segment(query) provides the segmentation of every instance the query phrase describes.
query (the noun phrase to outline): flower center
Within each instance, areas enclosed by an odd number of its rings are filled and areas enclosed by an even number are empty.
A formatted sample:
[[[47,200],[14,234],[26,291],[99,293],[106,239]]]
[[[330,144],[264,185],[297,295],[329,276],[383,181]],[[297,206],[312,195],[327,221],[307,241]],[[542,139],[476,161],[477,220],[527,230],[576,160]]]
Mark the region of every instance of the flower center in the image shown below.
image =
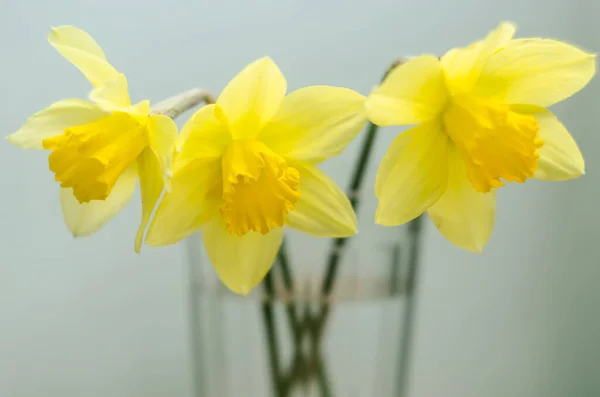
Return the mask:
[[[462,153],[468,176],[472,184],[477,191],[484,193],[504,185],[501,179],[510,182],[524,182],[528,178],[532,177],[537,167],[539,155],[537,150],[543,146],[543,141],[537,137],[539,126],[534,116],[520,114],[511,110],[509,105],[495,103],[483,98],[466,95],[459,95],[454,97],[450,106],[444,114],[444,123],[447,133]]]
[[[255,140],[239,140],[231,142],[222,160],[223,182],[223,198],[224,202],[220,209],[227,230],[230,234],[242,236],[251,231],[256,231],[264,234],[268,233],[271,229],[283,226],[286,214],[294,209],[299,196],[299,173],[295,168],[289,167],[283,158],[274,153],[264,144]]]
[[[91,123],[66,129],[63,134],[43,140],[43,148],[54,151],[49,155],[49,169],[55,173],[55,180],[61,182],[61,188],[72,188],[75,196],[81,204],[93,200],[106,200],[121,173],[135,160],[147,145],[146,129],[144,125],[134,118],[124,113],[117,112]]]

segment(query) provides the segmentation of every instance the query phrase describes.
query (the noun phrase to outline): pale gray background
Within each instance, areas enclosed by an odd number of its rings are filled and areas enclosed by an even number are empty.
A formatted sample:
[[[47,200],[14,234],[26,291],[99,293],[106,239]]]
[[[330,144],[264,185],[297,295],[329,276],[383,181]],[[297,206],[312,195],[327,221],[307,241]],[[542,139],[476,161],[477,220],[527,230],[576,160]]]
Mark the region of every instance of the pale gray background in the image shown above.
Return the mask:
[[[99,41],[112,63],[129,77],[132,98],[157,100],[197,85],[218,92],[245,64],[263,55],[271,55],[285,73],[291,89],[310,84],[345,85],[366,94],[394,56],[424,52],[438,53],[480,37],[502,20],[513,20],[520,26],[519,35],[559,37],[596,52],[600,47],[599,2],[592,0],[327,1],[185,1],[167,2],[107,0],[87,4],[81,1],[0,0],[0,46],[2,50],[0,98],[0,129],[5,136],[17,129],[30,114],[60,98],[82,96],[90,89],[86,80],[45,42],[50,25],[71,24],[84,28]],[[597,118],[600,102],[600,81],[595,81],[574,99],[554,108],[579,142],[587,163],[587,176],[575,181],[553,184],[535,182],[503,189],[499,195],[497,224],[491,242],[482,256],[463,252],[443,240],[428,222],[419,290],[416,349],[411,388],[412,396],[541,396],[600,396],[600,268],[598,251],[600,142]],[[46,154],[21,151],[5,142],[0,145],[2,188],[0,221],[0,397],[74,396],[97,397],[190,396],[191,380],[186,299],[185,246],[143,250],[141,257],[133,253],[133,239],[140,211],[137,201],[95,237],[74,241],[62,223],[57,187],[47,169]],[[358,145],[356,141],[342,157],[326,164],[325,169],[342,185],[347,179],[346,170]],[[391,129],[377,147],[378,162],[395,132]],[[376,203],[368,189],[366,211],[371,211]],[[365,214],[360,223],[368,223],[372,214]]]

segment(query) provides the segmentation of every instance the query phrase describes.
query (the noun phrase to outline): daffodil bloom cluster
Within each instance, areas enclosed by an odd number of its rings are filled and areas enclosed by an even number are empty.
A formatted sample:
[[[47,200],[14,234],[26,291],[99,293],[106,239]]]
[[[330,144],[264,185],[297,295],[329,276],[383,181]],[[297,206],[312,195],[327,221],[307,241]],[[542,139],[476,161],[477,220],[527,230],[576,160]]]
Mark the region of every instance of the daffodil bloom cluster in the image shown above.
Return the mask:
[[[507,182],[524,182],[530,178],[553,181],[575,178],[584,173],[584,160],[575,142],[566,129],[546,107],[567,98],[584,87],[595,74],[595,56],[562,42],[545,39],[512,39],[515,29],[511,24],[503,23],[483,40],[464,48],[451,50],[439,59],[428,55],[419,56],[396,68],[379,88],[372,92],[365,104],[368,118],[378,126],[419,124],[397,136],[379,167],[375,190],[379,203],[375,220],[382,225],[400,225],[427,211],[441,233],[457,246],[480,253],[493,230],[496,196],[496,190]]]
[[[18,147],[50,150],[49,166],[61,188],[61,202],[66,223],[75,237],[95,233],[129,202],[139,178],[142,201],[142,219],[134,245],[139,253],[147,224],[146,244],[153,246],[171,245],[200,230],[206,251],[222,281],[235,293],[246,295],[268,273],[282,241],[285,226],[319,237],[348,237],[358,232],[354,209],[340,188],[316,166],[321,162],[342,152],[369,120],[379,126],[417,124],[397,137],[380,164],[374,192],[379,200],[375,222],[388,226],[403,224],[427,211],[442,234],[459,247],[480,252],[490,237],[494,223],[496,190],[507,182],[524,182],[528,179],[567,180],[584,174],[584,161],[575,141],[547,107],[581,90],[595,74],[595,57],[566,43],[542,39],[513,39],[514,26],[504,23],[482,40],[465,48],[453,49],[440,58],[428,55],[418,56],[395,68],[367,98],[347,88],[324,86],[303,87],[286,95],[287,81],[271,58],[262,58],[245,67],[226,87],[214,103],[201,108],[187,121],[180,134],[170,117],[151,114],[148,100],[131,105],[125,77],[109,64],[101,48],[85,31],[68,26],[53,29],[48,41],[89,79],[94,88],[87,100],[66,98],[32,115],[21,129],[7,138]]]
[[[83,73],[94,87],[89,101],[81,99],[63,99],[32,115],[20,130],[8,137],[10,143],[28,149],[43,149],[51,151],[49,158],[49,167],[61,187],[60,196],[65,221],[74,236],[85,236],[96,232],[129,202],[139,178],[142,201],[142,221],[135,240],[135,250],[140,251],[144,231],[156,203],[164,187],[164,171],[169,167],[172,145],[177,136],[177,126],[169,117],[149,114],[150,108],[147,100],[131,105],[126,77],[108,63],[101,47],[85,32],[70,25],[52,29],[49,38],[50,44]]]

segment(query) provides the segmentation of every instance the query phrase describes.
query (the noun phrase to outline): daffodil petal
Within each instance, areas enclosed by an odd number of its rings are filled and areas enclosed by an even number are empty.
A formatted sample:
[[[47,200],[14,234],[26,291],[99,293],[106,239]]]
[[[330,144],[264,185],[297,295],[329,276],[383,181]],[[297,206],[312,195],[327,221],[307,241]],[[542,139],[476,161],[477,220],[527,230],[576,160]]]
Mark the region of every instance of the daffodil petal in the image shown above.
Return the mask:
[[[150,112],[150,101],[148,100],[143,100],[130,107],[128,111],[131,114],[144,116],[148,116]]]
[[[553,113],[541,107],[525,105],[515,105],[511,108],[518,113],[533,115],[536,119],[539,126],[538,137],[544,141],[543,146],[537,151],[540,155],[537,168],[534,175],[536,179],[548,181],[561,181],[575,178],[584,174],[585,170],[585,165],[583,157],[576,142],[565,127],[556,117]]]
[[[128,84],[125,75],[121,73],[119,73],[109,80],[103,85],[93,90],[89,99],[101,106],[105,107],[109,110],[125,108],[131,106],[130,96],[128,90]]]
[[[368,118],[375,124],[379,126],[415,124],[431,119],[440,112],[448,100],[448,96],[441,65],[436,56],[424,55],[412,59],[392,70],[382,84],[372,92],[366,100],[365,107]]]
[[[299,89],[293,92],[285,97],[279,110],[272,119],[260,132],[258,138],[264,142],[277,153],[294,159],[317,162],[340,154],[362,129],[366,122],[366,116],[363,111],[365,97],[350,89],[328,86],[313,86]]]
[[[160,168],[160,173],[164,178],[165,187],[170,191],[170,180],[169,173],[171,173],[173,152],[174,145],[177,139],[178,128],[174,121],[169,117],[162,115],[151,115],[148,124],[148,133],[149,145],[159,162]]]
[[[52,29],[48,37],[49,43],[84,74],[94,87],[98,87],[104,84],[118,74],[117,70],[109,64],[101,48],[89,34],[78,28],[71,26],[60,26]]]
[[[448,170],[449,174],[448,183],[446,191],[442,197],[427,211],[441,234],[458,247],[476,252],[481,252],[488,240],[493,230],[495,215],[495,190],[484,194],[476,191],[472,186],[468,178],[460,152],[453,146],[449,152]]]
[[[454,94],[462,93],[471,91],[477,82],[484,68],[493,54],[507,45],[513,37],[516,30],[515,26],[510,23],[504,23],[500,24],[496,29],[488,34],[484,40],[476,42],[466,48],[459,48],[451,50],[442,57],[441,61],[450,91]]]
[[[134,192],[137,179],[137,172],[135,167],[129,167],[124,171],[116,182],[109,196],[104,200],[93,200],[89,202],[81,204],[74,195],[71,188],[61,188],[60,193],[60,200],[65,221],[73,236],[80,237],[91,235],[100,229],[121,210],[122,210],[129,201]]]
[[[295,162],[291,165],[300,172],[300,184],[299,188],[300,196],[296,204],[296,208],[287,215],[285,223],[287,226],[318,237],[347,237],[357,233],[357,222],[355,214],[348,199],[341,189],[324,173],[312,164]]]
[[[583,157],[576,142],[561,122],[550,112],[545,112],[536,114],[536,118],[540,126],[539,137],[544,141],[544,145],[539,150],[540,157],[538,163],[538,167],[534,175],[535,178],[548,181],[561,181],[576,178],[584,174],[585,170],[585,165]]]
[[[252,231],[243,236],[231,235],[225,230],[225,226],[220,216],[216,216],[202,228],[202,235],[206,252],[222,282],[231,290],[236,293],[245,296],[263,279],[273,263],[283,238],[283,227],[273,229],[264,235],[260,233]]]
[[[229,121],[231,130],[235,138],[241,139],[246,138],[254,138],[261,127],[275,115],[285,95],[287,84],[283,75],[275,63],[270,58],[266,57],[253,62],[241,71],[226,87],[218,98],[216,103],[220,106]]]
[[[476,88],[476,94],[497,98],[509,104],[531,104],[546,107],[565,99],[582,89],[591,79],[595,73],[596,66],[595,55],[587,53],[573,46],[559,41],[544,39],[519,39],[512,41],[503,49],[489,59]]]
[[[189,162],[184,167],[180,167],[175,171],[171,182],[172,190],[165,193],[149,226],[146,238],[146,244],[153,246],[162,246],[176,243],[191,234],[200,229],[202,225],[217,214],[217,203],[208,195],[221,185],[221,163],[219,159],[208,160]]]
[[[142,204],[142,219],[136,235],[135,244],[135,250],[138,254],[140,252],[145,230],[157,202],[163,190],[164,185],[163,180],[163,171],[159,161],[156,155],[151,149],[147,148],[142,153],[137,160],[138,172],[140,180],[140,188]]]
[[[177,166],[183,166],[189,161],[202,158],[204,159],[221,158],[232,139],[231,135],[226,126],[215,115],[216,105],[207,105],[196,111],[183,127],[176,141],[176,150]]]
[[[16,132],[7,137],[8,141],[12,144],[27,149],[43,149],[42,140],[63,134],[65,128],[91,123],[109,114],[91,102],[79,99],[67,99],[56,102],[48,107],[37,112],[28,119],[25,124]]]
[[[375,189],[379,202],[376,217],[376,222],[383,225],[390,226],[403,224],[417,217],[430,207],[444,194],[448,181],[448,156],[450,141],[442,129],[439,121],[425,123],[404,132],[395,139],[381,163],[377,176]]]

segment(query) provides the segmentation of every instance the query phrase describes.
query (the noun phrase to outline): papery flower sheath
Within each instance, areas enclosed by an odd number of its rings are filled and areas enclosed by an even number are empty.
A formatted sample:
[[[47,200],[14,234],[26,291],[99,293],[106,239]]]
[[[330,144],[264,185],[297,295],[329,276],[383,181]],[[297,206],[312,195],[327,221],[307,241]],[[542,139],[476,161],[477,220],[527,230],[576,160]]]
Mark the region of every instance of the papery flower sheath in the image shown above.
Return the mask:
[[[133,193],[139,176],[142,201],[142,221],[136,237],[135,249],[139,252],[145,228],[166,181],[173,145],[177,136],[177,125],[169,118],[162,115],[150,115],[149,101],[145,100],[131,105],[126,77],[108,63],[103,51],[89,34],[71,25],[51,29],[48,40],[52,46],[83,73],[94,87],[89,97],[90,101],[79,99],[63,99],[32,115],[22,128],[8,137],[10,143],[28,149],[43,149],[51,151],[49,158],[49,167],[61,187],[60,196],[65,222],[74,236],[87,236],[97,231],[127,204]]]
[[[153,246],[172,244],[200,229],[208,256],[224,284],[234,292],[245,295],[263,278],[272,265],[282,240],[284,225],[316,236],[339,237],[350,236],[356,232],[356,217],[348,199],[336,184],[315,166],[318,162],[339,154],[360,131],[366,122],[363,96],[349,89],[327,86],[315,86],[298,89],[286,96],[287,82],[271,58],[262,58],[249,65],[229,83],[213,105],[206,106],[197,111],[186,124],[177,140],[173,166],[172,190],[163,197],[148,230],[146,244]]]
[[[524,182],[531,177],[552,182],[574,178],[584,174],[584,161],[576,143],[566,129],[546,107],[568,98],[586,85],[595,74],[595,56],[563,42],[546,39],[512,39],[515,29],[511,24],[503,23],[483,40],[464,48],[450,50],[441,59],[427,55],[419,56],[396,68],[381,85],[370,94],[365,104],[368,118],[378,126],[419,124],[400,134],[393,142],[379,167],[375,190],[379,203],[375,222],[385,225],[403,224],[427,211],[440,232],[455,245],[480,253],[493,230],[495,212],[496,190],[507,182]]]

